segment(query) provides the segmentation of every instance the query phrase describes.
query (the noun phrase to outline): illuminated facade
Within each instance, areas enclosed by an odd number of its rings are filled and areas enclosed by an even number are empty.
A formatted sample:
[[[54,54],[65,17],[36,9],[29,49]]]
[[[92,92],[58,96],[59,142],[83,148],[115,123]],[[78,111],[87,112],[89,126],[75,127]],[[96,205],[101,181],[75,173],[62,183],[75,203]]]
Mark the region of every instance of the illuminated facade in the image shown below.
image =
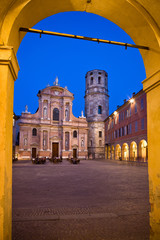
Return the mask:
[[[28,112],[28,108],[26,105],[26,110],[22,113],[20,117],[15,124],[15,128],[19,127],[18,131],[14,129],[13,132],[14,137],[13,142],[16,146],[16,140],[18,140],[18,144],[15,148],[15,153],[18,159],[30,159],[37,156],[42,157],[59,157],[63,159],[73,157],[77,157],[80,159],[86,159],[88,156],[87,144],[88,124],[82,112],[82,116],[78,118],[74,117],[72,113],[72,102],[74,98],[72,93],[65,88],[60,87],[58,84],[58,80],[57,78],[53,86],[49,86],[44,89],[39,91],[37,95],[39,99],[39,107],[36,113],[32,114]],[[17,135],[19,131],[19,137]]]
[[[86,75],[86,81],[85,102],[85,112],[86,118],[88,122],[88,150],[89,158],[93,159],[97,159],[104,158],[105,154],[104,149],[105,139],[104,122],[105,118],[109,115],[109,105],[108,84],[108,73],[103,70],[99,70],[95,69],[97,70],[88,71]]]
[[[143,162],[147,161],[148,157],[147,134],[147,118],[146,93],[142,90],[137,93],[137,94],[133,93],[132,97],[129,101],[124,100],[124,104],[121,106],[117,106],[117,110],[108,117],[105,121],[105,158],[108,159],[124,160],[135,161],[143,161]]]

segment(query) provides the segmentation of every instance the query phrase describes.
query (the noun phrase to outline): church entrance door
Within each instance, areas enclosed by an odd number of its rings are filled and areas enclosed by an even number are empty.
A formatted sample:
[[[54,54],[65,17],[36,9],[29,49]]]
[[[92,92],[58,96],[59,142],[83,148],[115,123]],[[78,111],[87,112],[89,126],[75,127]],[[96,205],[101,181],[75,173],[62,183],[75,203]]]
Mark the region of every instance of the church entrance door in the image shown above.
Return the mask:
[[[59,155],[59,143],[52,143],[52,158],[58,157]]]
[[[36,158],[36,148],[32,148],[32,158]]]
[[[77,149],[73,149],[73,158],[77,158]]]

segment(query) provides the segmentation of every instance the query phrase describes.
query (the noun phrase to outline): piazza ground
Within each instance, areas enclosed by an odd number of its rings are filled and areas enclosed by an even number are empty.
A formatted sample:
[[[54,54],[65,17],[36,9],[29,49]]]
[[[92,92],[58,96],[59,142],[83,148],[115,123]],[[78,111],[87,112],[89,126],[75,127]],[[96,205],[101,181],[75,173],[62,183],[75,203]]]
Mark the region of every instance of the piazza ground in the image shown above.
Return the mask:
[[[15,240],[93,240],[145,240],[149,239],[149,200],[148,177],[148,172],[146,164],[129,164],[124,162],[103,160],[99,161],[84,160],[77,165],[70,164],[67,160],[59,164],[55,164],[48,162],[44,165],[34,165],[29,161],[21,161],[13,163],[13,234],[12,239]]]

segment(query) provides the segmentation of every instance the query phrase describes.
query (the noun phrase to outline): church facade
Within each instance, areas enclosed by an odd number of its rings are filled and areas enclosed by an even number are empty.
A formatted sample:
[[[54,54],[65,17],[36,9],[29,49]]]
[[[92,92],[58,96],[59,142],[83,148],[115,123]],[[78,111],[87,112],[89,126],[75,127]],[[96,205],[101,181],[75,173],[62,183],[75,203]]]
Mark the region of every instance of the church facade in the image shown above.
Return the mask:
[[[88,72],[87,72],[85,80],[86,81],[85,102],[85,118],[83,115],[77,118],[72,114],[72,102],[74,98],[73,94],[66,88],[60,87],[58,83],[58,77],[55,81],[53,86],[49,86],[39,91],[37,95],[39,99],[39,106],[37,111],[35,114],[31,114],[28,110],[27,105],[24,113],[23,111],[20,117],[15,121],[13,129],[13,137],[14,155],[20,159],[30,159],[37,156],[42,157],[58,157],[65,159],[75,157],[81,159],[97,159],[105,157],[105,125],[104,121],[109,113],[108,79],[107,73],[103,70],[93,70]]]
[[[44,89],[39,91],[37,95],[39,99],[39,107],[36,113],[32,115],[28,110],[26,105],[25,113],[24,111],[16,122],[14,128],[18,129],[18,131],[14,129],[13,135],[13,139],[15,147],[15,155],[20,159],[30,159],[37,156],[42,157],[60,157],[64,159],[72,157],[76,157],[80,159],[86,159],[88,156],[88,124],[86,119],[83,115],[83,111],[81,117],[77,118],[72,114],[72,102],[74,98],[73,94],[65,88],[60,87],[58,84],[58,80],[57,78],[53,86],[49,86]],[[16,140],[18,133],[19,142],[16,145]]]

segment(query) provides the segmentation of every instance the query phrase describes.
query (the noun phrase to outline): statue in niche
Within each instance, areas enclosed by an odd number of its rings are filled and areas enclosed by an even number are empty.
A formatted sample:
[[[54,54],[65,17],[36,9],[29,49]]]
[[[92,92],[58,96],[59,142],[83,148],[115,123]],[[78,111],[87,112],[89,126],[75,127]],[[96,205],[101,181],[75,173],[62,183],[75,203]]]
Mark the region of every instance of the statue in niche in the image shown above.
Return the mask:
[[[43,112],[45,118],[47,115],[47,108],[45,106],[44,110],[44,114]]]
[[[69,111],[67,107],[65,110],[65,121],[69,121]]]
[[[81,143],[81,147],[84,147],[84,140],[82,138]]]

